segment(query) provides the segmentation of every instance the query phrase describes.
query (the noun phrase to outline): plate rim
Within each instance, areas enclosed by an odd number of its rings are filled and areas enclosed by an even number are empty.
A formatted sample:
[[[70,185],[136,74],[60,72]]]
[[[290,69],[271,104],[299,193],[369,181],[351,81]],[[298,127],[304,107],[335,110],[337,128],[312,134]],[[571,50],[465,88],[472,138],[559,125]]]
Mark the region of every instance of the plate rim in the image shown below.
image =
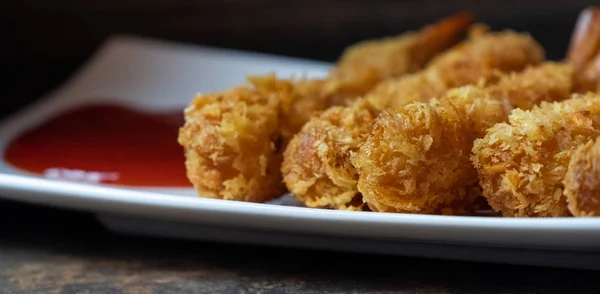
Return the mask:
[[[469,227],[487,229],[502,227],[519,230],[542,229],[559,229],[579,230],[596,229],[600,231],[600,218],[553,217],[541,218],[516,218],[473,216],[456,216],[378,212],[334,210],[302,207],[287,206],[198,197],[194,197],[175,195],[150,191],[139,191],[123,188],[84,184],[73,182],[60,181],[31,176],[0,173],[0,189],[23,192],[33,192],[39,195],[44,194],[53,194],[58,192],[65,197],[86,199],[97,203],[104,202],[110,204],[128,204],[197,210],[224,213],[235,211],[254,216],[270,216],[287,219],[295,219],[328,220],[332,218],[338,221],[356,222],[367,216],[368,221],[376,223],[404,223],[408,220],[414,224],[422,224],[433,225],[443,228]],[[1,194],[0,197],[15,198]]]
[[[416,236],[417,240],[444,241],[444,236],[451,236],[456,239],[461,230],[466,230],[464,234],[476,234],[465,239],[476,240],[478,236],[495,244],[512,247],[519,244],[519,240],[503,240],[502,237],[514,234],[529,237],[525,243],[541,245],[531,236],[526,235],[538,232],[540,240],[550,240],[552,244],[565,248],[570,246],[569,241],[564,238],[551,239],[552,234],[561,233],[568,237],[575,237],[577,241],[575,247],[600,248],[600,218],[576,218],[572,217],[550,218],[510,218],[471,216],[449,216],[372,212],[341,211],[310,208],[295,207],[175,195],[153,191],[135,191],[125,188],[101,186],[51,180],[25,174],[10,174],[0,172],[0,198],[93,211],[128,213],[135,215],[165,218],[189,222],[234,224],[235,219],[227,219],[241,216],[249,220],[257,220],[255,224],[240,224],[258,228],[286,230],[283,223],[289,226],[290,230],[300,232],[325,232],[332,234],[363,237],[372,236],[386,236],[392,238],[404,238],[408,236]],[[48,94],[43,96],[39,100],[8,116],[0,122],[0,129],[5,129],[6,125],[32,115],[36,110],[64,97],[85,71],[101,62],[102,57],[110,47],[122,40],[129,42],[144,42],[157,43],[151,39],[126,36],[117,36],[111,38],[86,62],[69,78]],[[441,236],[430,236],[417,231],[397,231],[395,230],[433,230]],[[267,54],[250,52],[249,54],[294,60],[290,58]],[[378,233],[368,230],[370,225],[382,230],[390,230]],[[211,48],[197,45],[182,44],[187,48]],[[359,233],[348,225],[363,228]],[[181,46],[177,43],[166,41],[171,46]],[[315,228],[307,228],[302,225],[315,225]],[[25,127],[21,127],[18,132],[22,132]],[[231,49],[239,53],[246,52]]]

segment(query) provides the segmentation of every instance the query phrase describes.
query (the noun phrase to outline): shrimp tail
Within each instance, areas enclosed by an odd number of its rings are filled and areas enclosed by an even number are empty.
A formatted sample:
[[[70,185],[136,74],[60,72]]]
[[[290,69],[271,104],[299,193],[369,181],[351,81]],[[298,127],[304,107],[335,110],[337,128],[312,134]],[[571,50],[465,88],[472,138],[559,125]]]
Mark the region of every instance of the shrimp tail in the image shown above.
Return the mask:
[[[580,13],[573,31],[567,54],[567,61],[572,64],[576,74],[575,78],[577,82],[577,90],[581,92],[590,91],[600,91],[600,7],[590,6],[585,9]]]
[[[422,52],[424,58],[429,58],[438,53],[457,43],[460,39],[464,37],[468,27],[472,24],[474,17],[472,11],[462,11],[443,19],[436,23],[430,25],[422,30],[418,35],[417,42],[418,46],[414,46]]]

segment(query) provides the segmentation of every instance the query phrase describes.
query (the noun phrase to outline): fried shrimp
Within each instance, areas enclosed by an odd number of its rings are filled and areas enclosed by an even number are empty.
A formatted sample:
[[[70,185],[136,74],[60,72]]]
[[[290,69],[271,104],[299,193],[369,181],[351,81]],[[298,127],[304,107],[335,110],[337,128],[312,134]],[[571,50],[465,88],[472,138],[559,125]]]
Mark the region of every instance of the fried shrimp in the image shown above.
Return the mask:
[[[376,113],[392,104],[383,101],[401,100],[406,101],[404,94],[408,95],[423,90],[418,94],[424,97],[426,92],[433,96],[443,94],[447,88],[437,89],[439,77],[431,80],[432,85],[419,88],[416,83],[412,89],[402,87],[408,93],[381,93],[375,90],[359,101],[358,106],[351,106],[344,109],[336,108],[335,112],[351,117],[361,116],[365,108],[369,110],[369,115],[350,124],[340,124],[332,121],[329,114],[312,119],[293,139],[285,153],[282,169],[287,188],[301,201],[311,207],[323,207],[341,209],[362,209],[364,203],[354,200],[360,198],[356,184],[358,180],[358,174],[351,160],[372,127]],[[425,72],[435,72],[451,79],[455,68],[456,74],[462,76],[461,83],[476,83],[480,79],[475,75],[467,75],[465,68],[477,68],[498,74],[502,73],[501,69],[523,69],[529,64],[537,64],[543,57],[543,52],[538,44],[527,35],[520,35],[510,32],[489,34],[489,36],[475,36],[470,40],[441,55],[438,62],[433,62]],[[340,143],[340,138],[351,138],[350,142]],[[454,59],[456,66],[444,66],[451,63]],[[492,50],[494,46],[503,50]],[[431,69],[431,67],[441,67],[437,70]],[[348,148],[338,148],[341,144]],[[509,56],[520,56],[515,59]],[[378,99],[373,95],[381,95]],[[425,84],[430,83],[424,79]],[[324,148],[328,153],[323,153]],[[408,79],[414,78],[408,75]]]
[[[600,140],[596,138],[596,142],[590,140],[585,144],[578,147],[573,154],[569,163],[564,182],[564,193],[568,206],[569,211],[575,216],[585,217],[592,216],[600,216]]]
[[[530,111],[514,111],[510,118],[510,122],[499,124],[489,129],[485,137],[476,141],[474,145],[472,160],[477,169],[484,195],[492,208],[506,216],[526,217],[565,216],[572,214],[578,216],[593,214],[589,205],[594,199],[587,196],[594,190],[587,177],[594,175],[593,160],[594,148],[588,141],[597,137],[600,112],[600,100],[589,92],[587,96],[575,95],[572,99],[559,103],[544,103]],[[573,67],[573,92],[582,93],[600,90],[600,8],[590,7],[581,12],[575,27],[566,60]],[[574,153],[574,149],[583,144],[578,151]]]
[[[465,86],[448,92],[443,98],[433,100],[429,103],[414,102],[408,105],[399,112],[385,111],[376,119],[373,130],[361,148],[353,162],[359,172],[358,190],[362,193],[363,199],[373,211],[420,213],[435,213],[455,199],[460,199],[468,194],[464,187],[475,184],[476,173],[469,168],[468,155],[471,144],[481,131],[479,127],[485,127],[502,120],[506,113],[503,103],[490,98],[485,90],[471,86]]]
[[[423,71],[382,82],[365,96],[376,107],[380,109],[398,109],[414,101],[426,102],[430,99],[444,94],[448,89],[476,83],[481,81],[487,84],[493,84],[503,73],[516,72],[523,70],[527,66],[539,64],[545,59],[544,49],[532,38],[526,34],[521,34],[508,30],[500,32],[484,33],[476,26],[477,33],[472,33],[469,39],[435,58]]]
[[[472,160],[478,172],[483,193],[492,208],[505,216],[524,217],[553,217],[570,215],[563,192],[563,182],[571,156],[577,147],[600,135],[600,97],[591,93],[586,95],[574,94],[572,98],[561,102],[543,103],[529,111],[514,110],[509,118],[509,122],[497,124],[488,130],[484,138],[476,140],[474,144]]]
[[[419,71],[437,55],[455,44],[462,38],[467,27],[471,24],[473,17],[470,12],[460,12],[450,17],[443,19],[436,23],[426,26],[418,31],[409,31],[397,36],[360,42],[347,48],[338,61],[336,68],[332,70],[327,82],[330,91],[332,90],[343,97],[357,97],[366,93],[383,80]],[[335,101],[331,104],[342,105],[347,104],[346,101]]]
[[[471,21],[470,14],[461,13],[424,28],[416,32],[411,32],[394,38],[364,42],[346,51],[328,77],[320,80],[283,80],[271,75],[260,77],[249,77],[249,85],[244,85],[219,93],[197,95],[185,111],[186,122],[180,131],[178,142],[185,148],[187,177],[197,190],[200,196],[242,201],[261,202],[280,196],[284,191],[281,172],[282,153],[290,139],[314,115],[335,104],[345,104],[367,91],[376,83],[383,79],[417,71],[438,53],[453,45],[461,36]]]
[[[218,94],[203,95],[199,94],[185,110],[185,124],[180,130],[178,141],[185,148],[187,176],[202,197],[259,202],[278,196],[283,188],[280,183],[278,150],[275,142],[279,141],[279,116],[280,98],[275,95],[265,95],[265,87],[236,87],[235,88]]]
[[[358,191],[362,193],[364,200],[372,210],[390,212],[419,213],[437,213],[454,214],[451,209],[458,200],[467,204],[475,200],[474,195],[468,191],[478,183],[477,173],[470,161],[470,153],[475,139],[483,137],[487,128],[505,120],[512,109],[519,106],[528,107],[534,104],[527,101],[553,101],[567,99],[571,91],[571,71],[568,65],[548,63],[541,66],[530,68],[519,74],[508,75],[500,80],[498,84],[489,87],[467,86],[453,89],[439,99],[434,99],[429,103],[414,102],[397,113],[386,111],[377,118],[372,133],[361,147],[354,162],[359,171]]]
[[[338,106],[330,108],[318,117],[314,118],[305,125],[300,134],[291,141],[284,154],[285,159],[282,166],[285,181],[293,194],[300,200],[310,207],[332,208],[344,210],[362,210],[363,203],[356,189],[356,180],[358,176],[350,161],[351,157],[368,134],[378,111],[365,100],[360,100],[347,107]]]

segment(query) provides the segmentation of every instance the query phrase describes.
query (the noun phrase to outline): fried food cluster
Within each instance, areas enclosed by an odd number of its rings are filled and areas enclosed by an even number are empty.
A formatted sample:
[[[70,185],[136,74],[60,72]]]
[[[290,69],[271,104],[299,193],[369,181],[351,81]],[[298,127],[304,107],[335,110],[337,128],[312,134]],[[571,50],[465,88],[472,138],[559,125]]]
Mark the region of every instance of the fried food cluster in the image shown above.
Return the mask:
[[[449,84],[441,81],[452,81],[457,84],[491,84],[492,81],[481,80],[479,75],[473,75],[467,71],[483,74],[483,71],[501,77],[504,68],[515,68],[520,70],[530,65],[538,64],[543,58],[544,54],[539,45],[527,35],[508,32],[492,33],[472,38],[441,55],[420,73],[382,82],[363,99],[359,99],[357,105],[344,108],[336,108],[331,111],[350,117],[360,116],[364,119],[355,120],[350,124],[337,124],[328,112],[309,121],[305,126],[292,140],[284,155],[282,170],[287,188],[309,207],[361,210],[365,203],[359,201],[358,174],[355,165],[351,162],[359,147],[365,140],[373,126],[376,112],[386,109],[392,109],[412,99],[420,101],[442,95],[447,91]],[[516,98],[517,94],[509,93],[512,86],[512,80],[520,80],[509,76],[510,82],[503,82],[501,87],[496,88],[499,95],[512,94]],[[430,80],[425,79],[415,84],[415,77],[436,76]],[[369,116],[360,115],[365,109],[370,109]],[[382,87],[391,90],[392,92],[381,91]],[[541,93],[539,99],[543,99],[545,93]],[[507,39],[513,41],[506,44]],[[498,46],[504,50],[497,50]],[[400,93],[393,94],[394,90]]]
[[[472,14],[460,13],[414,32],[407,32],[398,36],[362,42],[348,48],[326,78],[313,80],[282,79],[272,75],[249,78],[249,83],[220,93],[199,94],[185,111],[186,123],[180,130],[179,143],[184,147],[188,177],[201,196],[252,202],[264,202],[279,196],[287,190],[308,207],[344,210],[451,215],[472,215],[484,203],[504,217],[600,216],[600,95],[600,68],[600,9],[591,7],[583,11],[576,25],[566,60],[552,62],[545,59],[544,49],[529,34],[510,30],[492,31],[483,24],[472,25]]]
[[[473,26],[470,38],[437,57],[432,61],[426,69],[417,73],[385,81],[377,85],[366,97],[374,106],[380,109],[398,109],[415,101],[426,102],[431,98],[440,96],[450,89],[479,82],[492,84],[498,80],[502,74],[523,70],[526,66],[540,64],[545,58],[544,50],[530,35],[509,30],[485,33],[487,29],[480,26]]]
[[[532,101],[557,101],[567,99],[571,92],[571,71],[568,65],[549,63],[539,66],[530,68],[518,74],[507,75],[496,84],[488,87],[474,86],[466,86],[450,90],[443,96],[428,103],[415,102],[396,112],[384,111],[377,119],[369,137],[361,147],[354,162],[359,171],[358,191],[362,193],[365,202],[375,211],[417,213],[440,213],[453,214],[452,209],[458,201],[464,205],[470,205],[475,199],[469,191],[478,184],[477,172],[470,162],[470,155],[474,140],[484,136],[486,130],[495,124],[506,120],[511,110],[519,105],[527,106],[533,105]]]
[[[185,123],[180,132],[178,141],[185,151],[188,178],[201,196],[232,200],[262,202],[280,196],[285,190],[280,169],[283,151],[291,138],[311,117],[331,106],[347,104],[370,89],[381,80],[413,72],[422,68],[436,55],[456,43],[471,22],[472,16],[468,13],[460,13],[415,32],[408,32],[396,37],[362,42],[348,49],[327,78],[314,80],[280,79],[272,74],[260,77],[249,77],[249,83],[220,93],[198,94],[185,111]]]
[[[576,94],[571,99],[560,102],[548,103],[543,102],[529,111],[515,109],[511,114],[508,123],[500,123],[490,128],[484,138],[475,141],[473,151],[473,162],[478,172],[483,193],[491,207],[505,216],[570,216],[563,186],[570,159],[577,147],[600,135],[600,96],[590,93],[586,95]]]

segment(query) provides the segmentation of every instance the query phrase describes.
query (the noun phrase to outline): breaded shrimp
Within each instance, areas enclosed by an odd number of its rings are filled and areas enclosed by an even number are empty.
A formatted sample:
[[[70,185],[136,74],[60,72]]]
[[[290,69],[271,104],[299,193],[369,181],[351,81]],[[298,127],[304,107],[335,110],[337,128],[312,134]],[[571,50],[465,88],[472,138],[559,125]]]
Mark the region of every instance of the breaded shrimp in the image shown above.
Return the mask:
[[[382,79],[403,74],[420,69],[435,55],[453,44],[463,33],[472,18],[467,14],[458,14],[419,31],[384,41],[374,41],[356,46],[341,57],[339,64],[325,80],[288,80],[278,79],[273,75],[249,78],[250,83],[221,93],[199,94],[185,111],[186,124],[181,128],[178,140],[185,150],[187,175],[201,196],[225,199],[258,202],[267,201],[284,193],[281,171],[282,152],[293,135],[314,115],[332,105],[345,103],[369,90],[372,85]]]
[[[596,142],[590,140],[585,144],[578,147],[573,154],[569,163],[564,182],[564,193],[568,206],[568,208],[572,215],[581,217],[596,216],[600,216],[600,139],[596,139]]]
[[[586,96],[577,96],[561,103],[543,103],[541,107],[528,111],[516,111],[511,115],[509,124],[499,124],[490,129],[485,137],[475,142],[472,159],[478,171],[484,194],[492,208],[506,216],[567,216],[571,214],[578,216],[593,215],[595,198],[591,196],[597,177],[594,159],[597,149],[588,141],[597,137],[600,118],[600,102],[598,97],[590,93]],[[600,8],[588,7],[580,15],[574,30],[566,60],[573,67],[573,92],[584,93],[590,91],[600,91]],[[575,153],[574,148],[585,143]]]
[[[434,213],[456,200],[461,200],[468,195],[466,187],[476,184],[476,172],[470,168],[468,159],[472,142],[484,128],[502,120],[507,114],[502,102],[491,98],[485,90],[474,86],[466,86],[449,91],[442,99],[434,99],[429,103],[416,102],[408,105],[398,113],[387,111],[382,112],[376,120],[373,130],[352,162],[359,172],[358,190],[363,194],[363,200],[374,211],[414,213]]]
[[[571,99],[560,102],[549,103],[545,102],[529,111],[515,109],[509,117],[509,122],[497,124],[488,130],[484,138],[476,140],[474,144],[472,160],[477,170],[484,195],[493,209],[505,216],[524,217],[548,217],[569,216],[566,198],[563,194],[563,183],[569,162],[574,151],[577,147],[600,135],[600,96],[589,93],[585,95],[574,94]]]
[[[257,88],[241,86],[221,93],[205,95],[199,94],[185,110],[185,124],[180,130],[178,141],[185,149],[187,176],[201,197],[260,202],[278,196],[283,188],[278,170],[280,159],[275,143],[279,138],[279,113],[280,101],[277,95],[267,95]]]
[[[428,25],[418,31],[411,31],[392,37],[386,37],[381,39],[364,41],[348,47],[338,61],[336,68],[332,70],[328,80],[328,86],[338,94],[343,93],[342,97],[357,97],[366,93],[383,80],[419,71],[437,55],[457,43],[463,36],[465,30],[471,24],[473,17],[470,12],[460,12],[450,17],[445,18],[434,24]],[[333,101],[337,105],[344,105],[346,101]]]
[[[309,207],[324,207],[342,209],[362,209],[362,203],[354,201],[350,204],[349,200],[357,198],[358,190],[356,184],[358,180],[358,174],[350,160],[351,156],[355,153],[368,134],[363,132],[371,130],[375,111],[371,110],[370,115],[349,125],[332,122],[330,115],[325,115],[310,121],[301,132],[295,136],[285,154],[282,169],[286,186],[299,200],[304,201]],[[491,34],[489,37],[476,37],[441,55],[451,57],[440,57],[442,61],[433,64],[429,67],[451,63],[443,60],[462,60],[472,68],[482,68],[499,74],[502,72],[491,70],[495,66],[500,68],[523,68],[530,64],[537,64],[543,56],[540,46],[527,35],[516,35],[510,32]],[[396,99],[402,100],[401,95],[395,98],[388,94],[382,94],[381,98],[375,99],[371,96],[376,94],[372,93],[365,99],[360,99],[360,106],[334,110],[335,112],[349,116],[361,116],[358,112],[362,112],[365,108],[380,110],[391,105],[376,103]],[[436,70],[426,69],[430,72],[442,72],[451,79],[453,67],[459,73],[464,71],[460,65]],[[537,53],[523,54],[531,57],[527,60],[518,58],[522,64],[518,67],[512,58],[503,56],[521,56],[520,52],[531,52]],[[339,148],[339,138],[353,138],[349,148]],[[492,62],[494,53],[498,59],[506,61],[509,65]],[[492,50],[492,43],[504,49],[513,53]],[[470,83],[478,82],[477,76],[472,76]],[[442,90],[438,91],[430,95],[444,94]],[[462,54],[473,54],[473,56],[457,57]],[[323,153],[317,148],[326,149],[328,153]],[[467,83],[466,79],[467,75],[463,74],[463,82]],[[433,81],[433,88],[440,83]],[[481,62],[483,66],[477,66],[476,62]],[[503,44],[508,40],[514,40],[509,43]],[[428,91],[426,85],[422,89]],[[414,91],[419,91],[417,86]],[[334,174],[336,179],[331,178]],[[336,161],[330,159],[335,157]],[[425,95],[423,91],[420,95]]]
[[[487,84],[495,83],[502,73],[517,72],[530,65],[536,65],[543,61],[545,55],[542,47],[532,38],[528,35],[507,30],[500,32],[493,32],[484,34],[479,31],[473,34],[469,39],[434,59],[425,70],[417,73],[387,80],[379,84],[365,96],[376,107],[380,109],[398,109],[414,101],[426,102],[431,98],[441,96],[449,89],[465,85],[473,84],[481,81]]]
[[[292,193],[309,207],[333,208],[344,210],[362,210],[363,203],[356,190],[356,180],[358,176],[354,168],[350,162],[350,158],[368,134],[378,111],[365,100],[361,99],[348,107],[339,106],[330,108],[318,117],[314,118],[305,125],[300,134],[292,140],[285,151],[282,169],[285,179],[284,179]]]
[[[281,178],[280,168],[283,148],[287,137],[291,136],[311,114],[310,110],[314,109],[316,105],[324,103],[318,96],[318,86],[309,81],[297,83],[285,80],[279,80],[273,75],[265,77],[250,78],[250,85],[237,87],[221,93],[205,95],[199,94],[185,111],[186,122],[180,130],[178,141],[185,148],[187,175],[201,196],[206,197],[256,202],[266,201],[280,195],[284,188]],[[299,99],[310,101],[311,105],[296,103]],[[305,99],[311,95],[317,95],[312,99]]]
[[[518,107],[532,107],[534,102],[564,100],[571,94],[571,71],[568,65],[548,63],[541,66],[530,68],[521,73],[508,75],[500,80],[498,84],[488,87],[468,86],[450,90],[446,95],[427,104],[418,102],[410,104],[398,113],[384,112],[377,118],[375,126],[371,134],[360,149],[354,163],[359,170],[360,177],[357,187],[372,210],[390,212],[419,213],[435,213],[456,214],[451,211],[456,202],[460,201],[467,205],[476,199],[468,190],[477,185],[477,173],[470,161],[470,154],[474,140],[484,136],[486,129],[499,122],[506,120],[511,109]]]

